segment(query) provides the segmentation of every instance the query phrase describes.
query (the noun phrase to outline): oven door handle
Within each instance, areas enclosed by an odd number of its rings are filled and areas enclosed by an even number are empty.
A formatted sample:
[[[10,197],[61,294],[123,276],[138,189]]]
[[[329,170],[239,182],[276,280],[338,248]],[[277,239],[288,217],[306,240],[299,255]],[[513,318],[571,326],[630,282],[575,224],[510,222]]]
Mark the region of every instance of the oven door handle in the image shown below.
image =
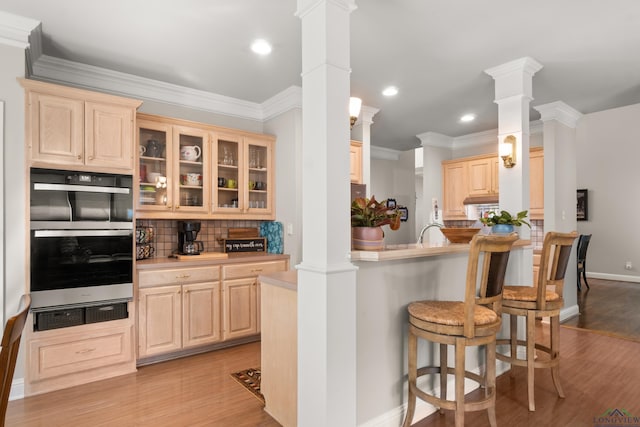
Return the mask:
[[[126,187],[112,187],[92,186],[82,185],[60,184],[38,183],[33,183],[33,189],[37,191],[59,191],[80,192],[101,193],[130,194],[130,189]]]
[[[98,237],[107,236],[132,236],[133,234],[132,230],[37,230],[33,232],[36,238],[41,237],[83,237],[87,236],[90,237],[94,236]]]

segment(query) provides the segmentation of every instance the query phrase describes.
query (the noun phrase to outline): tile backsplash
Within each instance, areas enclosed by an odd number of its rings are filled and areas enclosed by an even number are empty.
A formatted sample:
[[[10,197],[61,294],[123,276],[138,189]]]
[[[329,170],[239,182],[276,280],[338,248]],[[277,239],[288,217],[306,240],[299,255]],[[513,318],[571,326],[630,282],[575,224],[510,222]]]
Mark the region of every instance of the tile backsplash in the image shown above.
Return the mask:
[[[254,220],[250,221],[244,220],[201,220],[201,230],[198,234],[197,239],[203,242],[205,252],[223,252],[222,244],[219,239],[227,238],[229,228],[254,228],[259,229],[261,221]],[[167,257],[178,250],[178,220],[155,220],[145,219],[136,221],[136,226],[141,227],[154,227],[154,240],[152,244],[155,248],[155,257]]]

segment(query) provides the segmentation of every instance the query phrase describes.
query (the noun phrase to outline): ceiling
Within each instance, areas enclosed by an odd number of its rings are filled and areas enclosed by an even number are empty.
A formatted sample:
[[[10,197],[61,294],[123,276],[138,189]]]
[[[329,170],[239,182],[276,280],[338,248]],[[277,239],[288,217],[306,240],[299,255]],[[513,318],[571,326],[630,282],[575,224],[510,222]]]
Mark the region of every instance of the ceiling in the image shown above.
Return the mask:
[[[494,81],[484,70],[528,55],[544,66],[533,78],[533,106],[561,100],[584,114],[640,102],[640,2],[636,0],[542,0],[532,1],[496,0],[483,1],[471,0],[356,0],[357,9],[351,13],[351,95],[362,98],[364,105],[379,109],[371,129],[372,145],[404,151],[419,146],[418,134],[431,131],[454,137],[497,128],[497,107],[494,100]],[[42,21],[43,53],[54,57],[110,69],[253,102],[261,103],[293,85],[301,86],[301,21],[295,16],[296,0],[183,0],[178,4],[169,0],[113,0],[93,3],[85,0],[1,0],[0,10]],[[265,38],[275,46],[270,57],[258,57],[248,48],[254,38]],[[380,93],[387,84],[399,87],[399,95],[387,99]],[[478,117],[471,123],[459,123],[459,116],[472,112]],[[531,120],[540,118],[536,111],[531,110]]]

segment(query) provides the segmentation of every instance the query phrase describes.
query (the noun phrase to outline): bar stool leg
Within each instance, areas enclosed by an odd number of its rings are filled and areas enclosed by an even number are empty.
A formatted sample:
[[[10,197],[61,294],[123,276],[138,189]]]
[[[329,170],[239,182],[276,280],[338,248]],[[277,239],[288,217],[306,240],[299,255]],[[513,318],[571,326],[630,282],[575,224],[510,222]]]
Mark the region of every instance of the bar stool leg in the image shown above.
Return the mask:
[[[416,395],[414,389],[417,383],[417,336],[410,331],[409,330],[408,341],[408,395],[407,410],[404,422],[402,427],[410,427],[415,412],[416,404]]]
[[[550,345],[551,349],[551,360],[557,360],[559,357],[559,316],[552,316],[550,320],[551,324],[550,327],[551,341]],[[557,365],[551,367],[551,373],[553,382],[558,393],[559,397],[564,398],[565,396],[562,387],[560,383],[559,372],[559,363],[555,364]]]
[[[510,342],[511,346],[510,353],[510,357],[515,360],[517,357],[517,316],[513,314],[510,314]],[[515,365],[511,364],[510,375],[511,379],[515,377],[514,368]]]
[[[496,390],[496,343],[494,341],[486,345],[486,377],[485,396],[489,396],[489,394],[493,393],[493,405],[487,409],[488,413],[488,416],[491,427],[497,427],[495,408]]]
[[[465,414],[464,405],[464,400],[465,392],[464,394],[465,371],[465,338],[456,338],[455,349],[455,397],[456,401],[455,422],[455,427],[464,427],[464,418]]]
[[[447,396],[447,384],[448,374],[447,376],[448,368],[448,348],[447,344],[440,344],[440,388],[441,392],[440,395],[441,399],[446,400]],[[440,415],[444,413],[444,409],[439,408]]]
[[[527,379],[528,391],[529,411],[535,411],[534,394],[534,383],[535,361],[535,322],[536,316],[534,310],[529,310],[527,314],[527,325],[526,329],[527,337],[527,343],[526,347],[527,355]]]

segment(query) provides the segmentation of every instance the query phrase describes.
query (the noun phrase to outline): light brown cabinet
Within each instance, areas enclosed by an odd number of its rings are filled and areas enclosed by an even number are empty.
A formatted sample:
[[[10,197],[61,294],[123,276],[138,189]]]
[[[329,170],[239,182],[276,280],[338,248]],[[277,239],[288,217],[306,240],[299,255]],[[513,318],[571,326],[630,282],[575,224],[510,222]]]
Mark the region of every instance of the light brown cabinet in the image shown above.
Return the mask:
[[[26,330],[27,364],[25,383],[25,395],[34,395],[133,372],[136,370],[134,345],[134,326],[132,318],[37,332]],[[131,317],[133,311],[129,310]]]
[[[224,266],[222,271],[223,313],[223,340],[232,339],[255,334],[260,332],[260,286],[256,278],[260,275],[273,273],[288,270],[288,261],[284,260],[254,263],[247,263]]]
[[[530,219],[544,219],[544,151],[540,148],[535,148],[530,150]]]
[[[361,184],[363,183],[362,160],[363,162],[362,153],[362,142],[352,140],[350,143],[350,179],[351,183]]]
[[[220,328],[220,299],[219,266],[212,267],[182,268],[159,270],[147,270],[139,273],[138,309],[138,356],[142,358],[172,352],[191,347],[215,343],[221,339]]]
[[[70,168],[97,172],[134,173],[135,112],[141,101],[41,82],[23,79],[21,83],[26,91],[26,136],[30,166],[43,167]]]
[[[445,220],[466,219],[466,210],[463,202],[468,193],[468,164],[464,161],[445,161],[443,164],[443,217]]]
[[[234,219],[275,219],[274,194],[275,188],[274,137],[227,129],[204,124],[144,114],[138,114],[138,175],[139,179],[137,212],[139,218]]]

